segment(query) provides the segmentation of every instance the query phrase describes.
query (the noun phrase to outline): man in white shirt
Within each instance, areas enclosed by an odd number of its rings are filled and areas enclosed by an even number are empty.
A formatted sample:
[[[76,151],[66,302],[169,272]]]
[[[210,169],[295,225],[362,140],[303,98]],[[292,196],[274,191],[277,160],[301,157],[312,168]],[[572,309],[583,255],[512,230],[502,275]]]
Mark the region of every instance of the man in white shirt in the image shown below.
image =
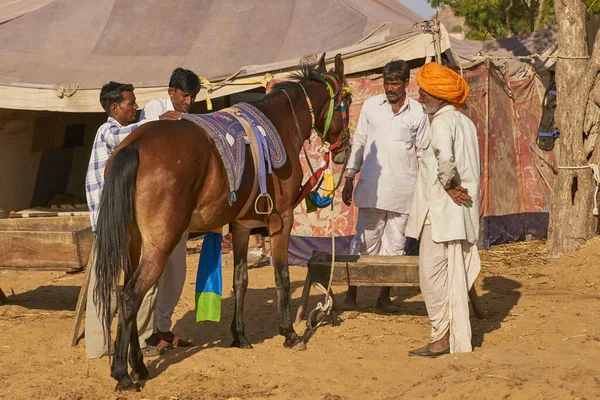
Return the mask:
[[[404,255],[406,239],[404,234],[410,207],[417,179],[417,155],[428,126],[428,121],[419,104],[406,96],[406,89],[410,76],[410,68],[404,60],[393,60],[383,67],[383,82],[385,94],[373,96],[364,102],[353,138],[353,143],[342,198],[346,205],[351,205],[353,190],[355,204],[359,209],[355,236],[351,244],[351,254],[372,255]],[[390,287],[383,287],[376,304],[377,309],[384,312],[394,312],[399,309],[390,299]],[[357,305],[357,287],[349,286],[343,309],[355,309]],[[354,178],[360,171],[360,179],[354,192]]]
[[[407,236],[420,238],[419,275],[420,285],[432,327],[430,342],[425,347],[410,351],[411,355],[435,357],[443,354],[472,351],[468,298],[468,292],[480,270],[480,260],[476,244],[479,232],[479,191],[481,167],[476,128],[468,118],[457,110],[464,102],[469,92],[469,88],[465,80],[451,69],[436,63],[430,63],[423,66],[417,76],[420,96],[419,100],[425,113],[432,117],[429,134],[423,145],[423,153],[420,160],[418,181],[406,232]]]
[[[148,316],[141,324],[138,316],[138,329],[140,333],[140,344],[143,349],[145,344],[156,347],[160,350],[166,347],[183,347],[191,344],[171,332],[172,320],[174,309],[181,296],[186,276],[186,245],[189,233],[185,232],[166,263],[163,273],[158,283],[149,290],[142,303],[138,315]],[[191,71],[179,67],[174,70],[169,81],[168,93],[169,97],[165,99],[154,99],[147,103],[141,112],[140,121],[148,119],[154,119],[168,111],[176,111],[182,113],[188,113],[190,108],[194,103],[197,95],[201,88],[201,84],[198,75]]]

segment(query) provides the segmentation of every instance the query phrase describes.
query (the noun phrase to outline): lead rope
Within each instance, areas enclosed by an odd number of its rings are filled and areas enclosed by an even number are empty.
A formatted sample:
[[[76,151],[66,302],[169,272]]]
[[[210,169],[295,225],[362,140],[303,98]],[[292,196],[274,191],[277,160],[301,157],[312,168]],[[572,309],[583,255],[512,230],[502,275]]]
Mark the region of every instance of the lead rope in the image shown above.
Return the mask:
[[[333,326],[338,325],[337,317],[333,309],[333,298],[331,295],[331,288],[333,279],[335,264],[335,243],[334,220],[333,214],[335,198],[335,193],[332,193],[332,200],[329,217],[331,230],[331,260],[329,281],[326,289],[320,282],[313,282],[311,286],[325,295],[324,302],[319,302],[313,310],[309,314],[306,324],[306,330],[303,336],[304,343],[306,343],[315,332],[319,326],[321,326],[327,317],[331,317]],[[331,156],[330,158],[328,167],[331,168]]]

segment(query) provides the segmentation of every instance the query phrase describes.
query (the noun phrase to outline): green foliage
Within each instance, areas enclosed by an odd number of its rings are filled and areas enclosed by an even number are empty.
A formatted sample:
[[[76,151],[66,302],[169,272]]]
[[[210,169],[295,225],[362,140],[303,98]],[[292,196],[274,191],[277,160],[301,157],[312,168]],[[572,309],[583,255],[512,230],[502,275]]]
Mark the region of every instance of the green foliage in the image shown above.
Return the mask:
[[[465,17],[467,25],[471,30],[465,38],[477,40],[499,39],[507,37],[509,33],[506,22],[506,12],[511,0],[427,0],[432,7],[449,6],[457,16]],[[555,23],[553,0],[544,0],[539,23],[536,23],[541,0],[513,0],[509,15],[510,21],[510,32],[514,35],[525,34],[551,25]],[[587,7],[592,6],[588,13],[592,14],[600,14],[600,0],[583,0]]]

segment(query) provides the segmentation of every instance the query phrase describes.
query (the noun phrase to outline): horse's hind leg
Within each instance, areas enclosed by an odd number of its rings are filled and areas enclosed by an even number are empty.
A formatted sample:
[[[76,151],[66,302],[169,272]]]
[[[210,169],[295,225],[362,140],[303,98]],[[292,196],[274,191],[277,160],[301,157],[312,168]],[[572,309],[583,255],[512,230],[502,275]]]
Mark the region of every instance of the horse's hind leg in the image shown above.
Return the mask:
[[[284,213],[272,215],[269,222],[269,227],[271,234],[272,261],[274,268],[275,278],[277,293],[278,317],[279,333],[285,336],[284,346],[298,350],[303,350],[306,348],[302,338],[298,336],[293,327],[293,323],[291,311],[290,286],[290,281],[288,259],[288,253],[289,241],[293,220],[292,210],[291,209]]]
[[[118,381],[114,391],[135,391],[139,389],[133,382],[127,371],[127,361],[131,339],[131,335],[133,320],[141,303],[141,299],[137,302],[134,296],[132,288],[134,279],[130,279],[123,289],[120,305],[118,326],[115,344],[115,351],[111,369],[111,377]]]
[[[144,363],[139,341],[139,333],[137,325],[137,311],[136,316],[133,321],[130,337],[129,364],[132,370],[130,375],[133,381],[145,380],[148,376],[148,371]],[[141,244],[142,242],[140,233],[136,225],[136,229],[131,229],[130,244],[129,248],[130,252],[130,257],[133,271],[137,270],[141,254]]]
[[[158,280],[162,272],[167,259],[167,253],[156,249],[145,249],[144,254],[141,259],[140,264],[130,280],[124,285],[122,297],[122,308],[119,315],[119,324],[116,340],[117,344],[110,375],[118,381],[115,391],[129,391],[138,390],[127,371],[128,351],[131,346],[132,352],[130,360],[135,366],[133,376],[142,379],[147,377],[147,371],[142,361],[136,323],[137,314],[145,294]]]
[[[248,284],[247,254],[248,252],[248,242],[250,231],[249,229],[236,222],[232,222],[232,237],[234,256],[234,312],[231,328],[231,332],[234,339],[231,345],[232,347],[247,348],[252,348],[252,346],[245,336],[243,314],[244,299]]]

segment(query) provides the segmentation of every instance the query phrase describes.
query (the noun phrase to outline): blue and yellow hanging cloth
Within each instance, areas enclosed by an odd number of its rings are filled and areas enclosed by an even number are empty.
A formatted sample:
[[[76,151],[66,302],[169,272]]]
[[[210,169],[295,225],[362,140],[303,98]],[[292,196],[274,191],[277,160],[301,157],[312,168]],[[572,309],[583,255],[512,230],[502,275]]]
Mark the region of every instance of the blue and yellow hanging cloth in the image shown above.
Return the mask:
[[[307,213],[313,212],[320,208],[324,208],[330,205],[333,201],[335,186],[333,175],[330,169],[328,167],[323,173],[323,186],[324,192],[322,197],[317,191],[311,191],[305,199]]]
[[[200,254],[196,282],[196,293],[195,297],[196,311],[196,322],[207,321],[219,322],[221,315],[222,283],[222,233],[207,232],[204,237]]]

